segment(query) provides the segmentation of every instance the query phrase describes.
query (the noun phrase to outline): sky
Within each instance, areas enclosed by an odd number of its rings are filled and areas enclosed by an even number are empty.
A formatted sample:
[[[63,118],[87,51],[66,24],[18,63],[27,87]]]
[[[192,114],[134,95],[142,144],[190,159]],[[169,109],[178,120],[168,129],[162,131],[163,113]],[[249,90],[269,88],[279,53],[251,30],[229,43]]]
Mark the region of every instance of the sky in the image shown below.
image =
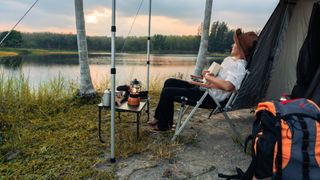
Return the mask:
[[[176,35],[195,35],[204,17],[205,0],[152,0],[152,9],[151,34]],[[215,21],[226,22],[228,26],[232,29],[240,27],[246,31],[252,30],[255,31],[261,30],[280,0],[213,0],[213,4],[211,22]],[[44,32],[67,33],[76,33],[74,6],[74,0],[39,0],[35,6],[16,28],[16,30],[24,32]],[[140,3],[142,2],[142,6],[131,31],[130,36],[146,36],[148,31],[148,14],[149,0],[116,0],[116,16],[117,36],[127,36],[138,9]],[[83,0],[87,35],[94,36],[110,36],[111,18],[112,10],[111,8],[112,0]],[[0,0],[0,31],[10,30],[15,24],[36,0]]]

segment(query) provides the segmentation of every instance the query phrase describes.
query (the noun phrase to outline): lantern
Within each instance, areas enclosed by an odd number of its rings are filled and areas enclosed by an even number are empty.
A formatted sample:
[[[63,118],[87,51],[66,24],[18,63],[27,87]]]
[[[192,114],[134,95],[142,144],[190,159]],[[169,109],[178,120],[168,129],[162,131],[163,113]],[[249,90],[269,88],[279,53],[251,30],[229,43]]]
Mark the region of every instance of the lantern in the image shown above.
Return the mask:
[[[139,95],[141,88],[141,82],[136,79],[135,78],[132,82],[131,80],[130,87],[130,94],[128,98],[128,105],[133,106],[139,106],[140,104],[140,99]]]

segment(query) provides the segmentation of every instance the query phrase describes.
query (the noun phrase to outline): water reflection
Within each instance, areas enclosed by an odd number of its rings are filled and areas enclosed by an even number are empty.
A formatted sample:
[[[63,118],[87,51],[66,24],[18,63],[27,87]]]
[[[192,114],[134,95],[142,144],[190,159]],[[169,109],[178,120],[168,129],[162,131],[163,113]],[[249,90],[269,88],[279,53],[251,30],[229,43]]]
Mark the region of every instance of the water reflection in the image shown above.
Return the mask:
[[[4,68],[9,69],[15,70],[21,67],[22,67],[22,57],[20,56],[9,56],[7,57],[0,57],[0,65],[1,63],[0,67],[2,64]]]
[[[34,56],[27,55],[22,57],[23,60],[25,64],[32,64],[40,66],[43,65],[45,66],[50,65],[78,65],[79,63],[78,59],[78,55],[70,54],[59,55],[55,54],[51,54],[49,55],[32,55]]]

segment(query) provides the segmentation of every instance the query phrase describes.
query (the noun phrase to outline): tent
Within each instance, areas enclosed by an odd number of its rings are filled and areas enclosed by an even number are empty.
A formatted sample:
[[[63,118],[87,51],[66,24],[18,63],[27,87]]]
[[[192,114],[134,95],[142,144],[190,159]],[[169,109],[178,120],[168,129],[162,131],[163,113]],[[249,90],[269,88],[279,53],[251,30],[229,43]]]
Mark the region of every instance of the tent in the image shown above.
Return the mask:
[[[288,94],[292,93],[293,97],[305,97],[313,100],[320,106],[320,0],[280,0],[276,8],[260,34],[257,45],[250,64],[249,70],[251,73],[248,79],[239,92],[239,96],[235,104],[235,108],[251,107],[255,105],[260,101],[265,100],[272,100],[279,99],[283,93]]]

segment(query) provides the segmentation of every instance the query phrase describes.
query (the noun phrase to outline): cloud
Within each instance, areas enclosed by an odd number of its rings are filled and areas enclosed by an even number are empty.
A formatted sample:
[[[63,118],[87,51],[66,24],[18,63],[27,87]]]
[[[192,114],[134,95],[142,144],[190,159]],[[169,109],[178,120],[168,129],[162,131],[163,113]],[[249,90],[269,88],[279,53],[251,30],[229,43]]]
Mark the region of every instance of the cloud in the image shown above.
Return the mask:
[[[230,29],[242,28],[246,31],[253,30],[253,31],[260,30],[264,27],[265,24],[267,19],[266,15],[260,14],[253,14],[249,12],[244,13],[240,12],[232,11],[219,11],[213,15],[212,21],[223,21],[227,23]],[[254,16],[256,18],[251,18]],[[233,17],[238,17],[236,18]]]
[[[103,8],[97,8],[99,9],[94,9],[90,11],[87,11],[86,15],[85,16],[85,22],[88,24],[93,24],[104,23],[109,19],[111,18],[111,13],[112,13],[111,9]]]
[[[161,34],[176,34],[185,35],[196,34],[197,28],[191,26],[187,23],[179,19],[169,18],[165,16],[158,16],[154,15],[156,16],[152,16],[152,29],[151,34],[159,34],[161,31]],[[101,8],[102,9],[97,9],[91,12],[86,14],[86,26],[87,32],[91,32],[92,35],[106,35],[110,36],[111,32],[110,31],[111,22],[106,19],[111,19],[111,9]],[[130,36],[147,36],[148,24],[148,15],[141,15],[137,17],[132,29]],[[116,19],[117,29],[117,35],[123,36],[127,36],[131,26],[134,18],[129,16],[121,16],[121,13],[119,13],[120,16]]]
[[[196,34],[198,26],[203,22],[205,0],[152,0],[152,34],[175,34],[179,35]],[[245,29],[255,30],[262,29],[279,0],[241,0],[237,1],[231,0],[213,0],[212,21],[225,21],[230,28],[242,27]],[[40,0],[38,3],[19,25],[16,30],[34,32],[45,31],[75,33],[74,0]],[[117,2],[116,6],[117,10],[117,35],[125,36],[128,32],[141,1],[143,2],[139,15],[133,28],[132,35],[138,36],[147,34],[148,12],[149,0],[122,0]],[[84,0],[85,16],[86,22],[87,34],[92,35],[110,35],[111,17],[111,0],[106,1],[96,0]],[[13,26],[32,4],[35,0],[0,0],[0,31],[7,30]]]
[[[183,21],[179,19],[169,18],[165,16],[153,16],[152,19],[152,28],[151,33],[154,34],[159,34],[159,33],[168,35],[173,34],[185,35],[196,34],[197,32],[197,28],[193,26],[191,26]],[[137,19],[132,31],[131,35],[135,36],[139,36],[142,32],[145,37],[147,34],[148,26],[147,21],[148,23],[148,16],[144,15],[145,16],[141,16]],[[122,18],[118,20],[124,32],[128,32],[131,25],[132,18]]]

